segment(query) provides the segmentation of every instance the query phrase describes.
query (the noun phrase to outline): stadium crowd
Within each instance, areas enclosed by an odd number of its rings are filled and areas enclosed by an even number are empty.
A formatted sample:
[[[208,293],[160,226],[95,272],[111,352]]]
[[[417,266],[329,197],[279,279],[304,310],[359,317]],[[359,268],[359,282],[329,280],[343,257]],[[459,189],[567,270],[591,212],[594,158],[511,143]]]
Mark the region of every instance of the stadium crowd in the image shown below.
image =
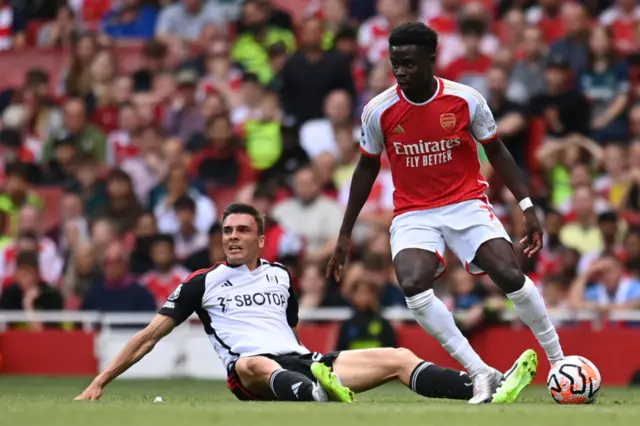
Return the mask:
[[[405,305],[391,263],[388,228],[393,215],[393,183],[385,163],[355,230],[353,255],[341,286],[324,277],[348,197],[350,177],[358,159],[359,116],[365,103],[394,83],[388,62],[387,35],[393,27],[408,20],[422,20],[439,32],[437,75],[472,86],[486,97],[497,120],[499,133],[529,181],[546,230],[544,250],[534,259],[522,258],[522,268],[536,281],[550,307],[593,308],[604,314],[614,309],[640,307],[640,8],[635,0],[590,1],[532,0],[185,0],[169,1],[117,0],[21,1],[0,0],[0,115],[0,229],[0,310],[69,309],[130,312],[155,310],[187,273],[223,260],[219,217],[229,201],[252,202],[266,217],[265,259],[285,263],[293,275],[301,308],[355,306],[364,318],[381,307]],[[437,291],[451,308],[467,312],[459,325],[469,332],[498,319],[495,313],[508,306],[502,294],[487,279],[471,276],[457,260],[448,256],[446,275],[438,281]],[[517,242],[523,233],[521,211],[495,175],[479,147],[483,171],[491,185],[488,191],[494,210]]]

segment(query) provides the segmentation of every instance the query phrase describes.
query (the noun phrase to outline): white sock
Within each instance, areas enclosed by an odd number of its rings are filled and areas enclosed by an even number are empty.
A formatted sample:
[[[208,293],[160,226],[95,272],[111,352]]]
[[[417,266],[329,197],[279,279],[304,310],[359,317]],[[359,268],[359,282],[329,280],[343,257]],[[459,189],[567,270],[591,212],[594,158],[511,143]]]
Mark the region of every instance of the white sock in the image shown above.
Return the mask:
[[[544,350],[551,364],[561,360],[564,357],[557,332],[548,315],[544,301],[531,279],[525,276],[525,283],[523,288],[506,296],[513,301],[516,311],[521,319],[531,330]]]
[[[438,340],[441,344],[449,353],[454,358],[473,376],[479,373],[486,372],[489,368],[474,350],[466,339],[456,325],[452,314],[447,308],[441,300],[436,297],[431,289],[422,293],[406,298],[407,305],[411,310],[417,322],[431,335]]]

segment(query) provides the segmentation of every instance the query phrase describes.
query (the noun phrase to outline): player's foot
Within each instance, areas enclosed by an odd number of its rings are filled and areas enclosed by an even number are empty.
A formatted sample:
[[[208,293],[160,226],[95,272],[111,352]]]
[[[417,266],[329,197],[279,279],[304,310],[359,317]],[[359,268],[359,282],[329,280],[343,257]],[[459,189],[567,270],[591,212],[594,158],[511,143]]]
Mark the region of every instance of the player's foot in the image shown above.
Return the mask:
[[[537,353],[530,349],[524,352],[516,361],[509,371],[504,375],[504,379],[494,394],[492,401],[494,403],[515,403],[523,389],[532,382],[536,375],[538,362]]]
[[[327,393],[330,400],[340,402],[350,403],[354,401],[354,393],[348,388],[342,385],[336,375],[331,370],[331,369],[322,363],[314,362],[310,368],[313,375],[321,386]]]
[[[501,373],[494,369],[491,368],[486,371],[472,376],[473,382],[473,397],[467,402],[470,404],[482,404],[491,402],[494,394],[501,384],[503,377]]]

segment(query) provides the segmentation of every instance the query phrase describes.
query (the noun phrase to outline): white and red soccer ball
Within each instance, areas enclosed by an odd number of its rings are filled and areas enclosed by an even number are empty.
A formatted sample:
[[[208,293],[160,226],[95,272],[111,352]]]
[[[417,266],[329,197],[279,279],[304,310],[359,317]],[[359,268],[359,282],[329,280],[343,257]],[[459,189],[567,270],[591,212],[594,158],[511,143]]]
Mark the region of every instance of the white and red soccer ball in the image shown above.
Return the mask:
[[[558,404],[591,404],[595,402],[601,386],[601,375],[597,368],[592,362],[585,358],[580,356],[569,356],[553,365],[549,373],[547,380],[547,387],[553,398]]]

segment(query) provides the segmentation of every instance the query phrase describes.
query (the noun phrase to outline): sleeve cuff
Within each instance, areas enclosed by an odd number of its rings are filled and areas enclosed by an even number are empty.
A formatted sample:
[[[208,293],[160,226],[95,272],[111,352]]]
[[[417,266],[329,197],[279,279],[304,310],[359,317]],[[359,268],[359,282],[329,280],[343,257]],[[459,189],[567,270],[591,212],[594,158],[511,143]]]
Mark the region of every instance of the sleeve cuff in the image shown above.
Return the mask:
[[[381,154],[382,153],[376,154],[374,154],[367,151],[360,145],[359,148],[360,148],[360,152],[364,155],[371,158],[379,158]]]
[[[478,141],[480,144],[485,145],[490,143],[496,140],[498,137],[497,133],[492,136],[488,138],[479,140]]]

